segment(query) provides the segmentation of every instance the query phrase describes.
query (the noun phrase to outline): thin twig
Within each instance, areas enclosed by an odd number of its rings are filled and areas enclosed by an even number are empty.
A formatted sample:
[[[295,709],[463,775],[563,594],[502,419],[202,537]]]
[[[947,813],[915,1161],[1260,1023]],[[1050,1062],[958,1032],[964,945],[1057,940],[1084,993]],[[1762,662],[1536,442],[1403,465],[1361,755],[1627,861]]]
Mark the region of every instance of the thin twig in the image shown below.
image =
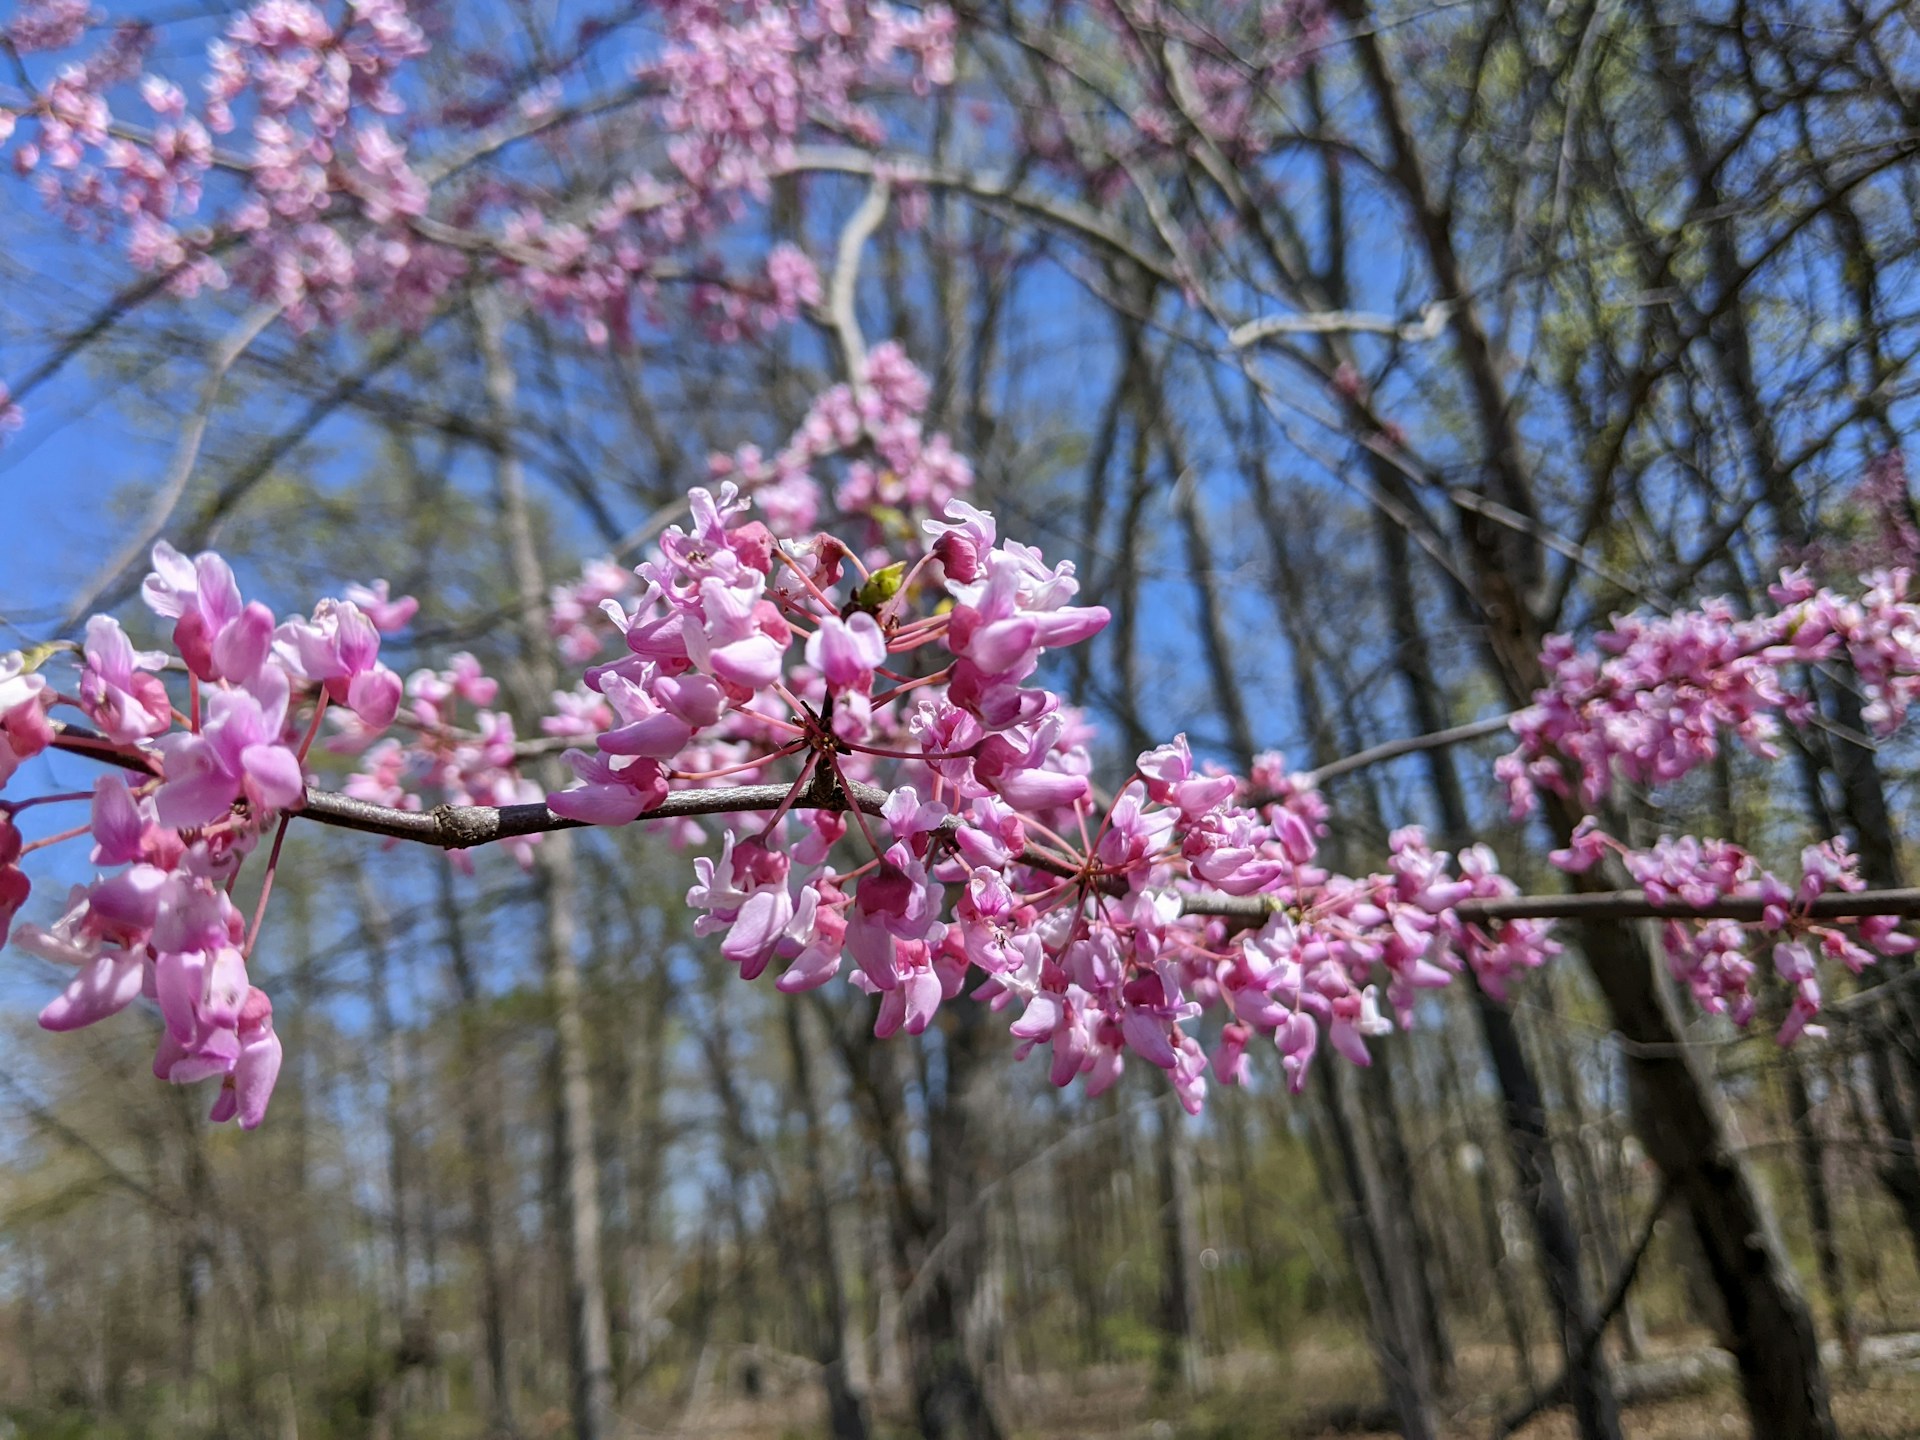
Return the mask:
[[[252,307],[211,350],[207,374],[203,380],[198,403],[183,427],[167,472],[156,489],[145,518],[134,535],[103,565],[72,605],[60,627],[63,632],[74,628],[97,607],[101,597],[133,566],[145,557],[153,543],[163,536],[194,473],[210,418],[228,373],[284,308],[276,303]]]
[[[1570,1370],[1575,1360],[1583,1368],[1590,1363],[1608,1327],[1624,1305],[1640,1266],[1655,1236],[1658,1223],[1675,1193],[1671,1179],[1663,1183],[1632,1252],[1623,1265],[1599,1313],[1580,1337],[1566,1369],[1547,1387],[1536,1390],[1521,1407],[1500,1420],[1493,1434],[1493,1440],[1502,1440],[1542,1410],[1565,1402]]]
[[[1317,786],[1327,780],[1413,753],[1462,743],[1508,730],[1514,713],[1510,712],[1465,723],[1442,730],[1381,743],[1328,763],[1304,774],[1304,782]]]

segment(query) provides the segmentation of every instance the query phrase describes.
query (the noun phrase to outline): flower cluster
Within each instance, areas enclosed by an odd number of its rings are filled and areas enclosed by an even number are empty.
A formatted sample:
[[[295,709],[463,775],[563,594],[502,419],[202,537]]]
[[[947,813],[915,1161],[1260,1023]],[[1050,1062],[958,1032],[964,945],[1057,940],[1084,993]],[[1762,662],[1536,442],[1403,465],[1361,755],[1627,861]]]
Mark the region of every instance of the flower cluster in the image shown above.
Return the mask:
[[[784,0],[771,4],[700,4],[670,7],[664,43],[635,63],[635,83],[657,95],[652,114],[665,143],[666,164],[656,173],[643,171],[621,179],[576,213],[555,216],[533,202],[513,204],[501,223],[500,272],[542,309],[577,320],[589,340],[598,345],[631,333],[634,300],[655,303],[668,262],[736,220],[749,202],[765,200],[775,173],[792,162],[798,143],[810,134],[877,145],[886,132],[870,96],[902,79],[917,93],[952,81],[955,17],[944,5],[911,11],[864,0]],[[709,256],[692,293],[693,319],[714,338],[728,341],[794,315],[819,299],[819,274],[793,246],[776,246],[766,259],[764,276],[718,274]]]
[[[495,707],[500,685],[471,653],[460,652],[443,671],[421,666],[406,678],[403,695],[385,725],[368,725],[359,715],[335,716],[337,734],[326,747],[337,753],[360,753],[360,763],[342,787],[350,797],[409,812],[421,811],[430,795],[439,803],[498,806],[539,802],[542,789],[519,769],[522,755],[512,715]],[[605,721],[604,712],[590,707],[585,713],[573,712],[574,731],[550,723],[550,733],[590,733]],[[530,865],[538,835],[514,837],[502,843],[523,868]],[[458,870],[472,874],[472,859],[466,850],[449,850],[446,857]],[[555,696],[565,717],[567,697]],[[471,707],[471,716],[461,716],[461,705]],[[389,725],[399,733],[382,736]]]
[[[972,468],[944,433],[927,434],[923,424],[930,391],[928,381],[897,342],[885,342],[868,353],[857,384],[835,384],[816,398],[793,436],[770,460],[752,444],[712,462],[716,478],[730,477],[751,492],[769,527],[779,536],[802,535],[820,521],[822,488],[812,468],[832,456],[853,455],[832,498],[841,515],[862,520],[861,540],[882,564],[881,550],[916,540],[906,516],[944,513],[951,501],[972,489]]]
[[[93,1024],[144,996],[156,1001],[165,1025],[153,1066],[157,1077],[177,1083],[221,1079],[212,1116],[255,1127],[264,1114],[282,1058],[269,1000],[249,979],[247,963],[261,921],[249,925],[229,897],[240,870],[262,836],[305,802],[304,761],[324,711],[335,706],[372,734],[394,720],[402,683],[380,660],[376,622],[351,599],[323,600],[312,614],[277,623],[265,605],[245,599],[229,565],[211,551],[191,560],[161,543],[142,591],[148,608],[171,624],[170,651],[138,651],[116,619],[102,615],[89,620],[73,694],[58,691],[19,655],[0,657],[0,788],[24,760],[55,746],[120,766],[85,793],[0,802],[0,938],[75,970],[71,983],[41,1013],[40,1024],[56,1032]],[[20,857],[41,844],[90,837],[92,864],[113,872],[74,890],[53,925],[10,924],[29,895]],[[24,845],[17,818],[38,803],[91,801],[88,825]],[[363,592],[389,620],[411,602],[388,602],[384,590]],[[87,726],[56,724],[50,713],[63,706],[77,711]],[[165,677],[183,673],[185,697],[177,703]]]
[[[731,483],[690,495],[688,523],[669,528],[630,580],[605,561],[554,593],[552,633],[580,658],[601,659],[593,602],[619,643],[542,722],[580,782],[546,799],[557,815],[598,825],[650,822],[672,792],[761,783],[702,807],[728,816],[717,848],[694,859],[696,926],[749,981],[775,969],[782,992],[806,991],[840,976],[877,998],[876,1033],[921,1032],[963,991],[1005,1013],[1017,1055],[1044,1049],[1054,1083],[1109,1087],[1130,1055],[1166,1072],[1185,1106],[1198,1110],[1208,1081],[1239,1083],[1256,1036],[1271,1043],[1296,1090],[1321,1047],[1365,1065],[1369,1038],[1415,1022],[1422,996],[1468,968],[1494,997],[1559,948],[1539,919],[1487,920],[1473,904],[1515,893],[1485,845],[1450,858],[1414,827],[1395,831],[1381,872],[1340,875],[1321,861],[1328,809],[1312,784],[1266,754],[1242,778],[1197,761],[1183,737],[1145,753],[1111,795],[1093,785],[1086,722],[1043,682],[1046,655],[1096,636],[1108,612],[1078,603],[1074,570],[999,534],[994,516],[952,496],[909,535],[854,506],[865,548],[754,519],[753,500]],[[330,713],[334,750],[362,755],[348,795],[400,811],[420,809],[424,790],[461,805],[537,802],[495,682],[470,655],[402,679],[379,660],[382,635],[409,624],[415,603],[376,583],[279,623],[212,553],[191,560],[161,544],[142,593],[171,628],[168,650],[141,651],[111,616],[90,621],[71,695],[18,655],[0,659],[0,785],[50,745],[117,764],[90,792],[0,803],[0,935],[76,970],[41,1020],[51,1030],[88,1025],[148,995],[165,1021],[155,1073],[174,1082],[220,1077],[216,1115],[259,1123],[280,1061],[270,1004],[247,977],[261,915],[248,924],[228,896],[260,837],[306,803],[305,758]],[[1780,589],[1786,619],[1738,623],[1723,613],[1624,628],[1611,644],[1645,682],[1667,685],[1678,739],[1627,744],[1651,720],[1609,664],[1560,655],[1556,670],[1607,703],[1543,712],[1610,715],[1600,742],[1562,731],[1566,752],[1644,776],[1678,773],[1730,723],[1761,744],[1760,721],[1793,708],[1778,669],[1787,659],[1846,652],[1889,716],[1907,703],[1905,577],[1889,577],[1861,602],[1843,602],[1789,578]],[[1822,958],[1855,969],[1917,946],[1886,917],[1817,924],[1809,908],[1824,892],[1860,888],[1852,859],[1837,841],[1809,848],[1792,889],[1732,844],[1683,838],[1635,852],[1586,823],[1555,861],[1574,871],[1614,856],[1650,899],[1704,907],[1759,901],[1760,920],[1669,924],[1668,958],[1704,1008],[1746,1024],[1754,1012],[1749,933],[1764,936],[1791,997],[1782,1043],[1814,1028]],[[22,856],[63,836],[25,843],[18,820],[34,805],[86,800],[93,862],[113,872],[75,891],[53,925],[12,924],[28,892]],[[59,706],[75,708],[91,728],[55,725]],[[678,812],[674,839],[707,838]],[[900,369],[873,389],[912,392]],[[1703,647],[1732,678],[1712,686]]]
[[[478,169],[471,154],[418,162],[412,149],[434,116],[405,114],[406,71],[428,45],[404,0],[352,0],[335,15],[309,0],[254,0],[207,45],[202,76],[177,80],[149,68],[152,28],[134,21],[111,26],[89,3],[33,0],[2,31],[17,55],[83,48],[97,31],[106,36],[37,85],[24,66],[15,66],[22,93],[0,109],[0,141],[52,210],[78,231],[120,236],[136,269],[158,275],[180,296],[237,283],[299,329],[348,322],[421,328],[476,263],[538,308],[576,320],[594,344],[631,333],[636,305],[657,310],[663,277],[688,278],[688,257],[738,218],[809,135],[877,144],[886,133],[874,99],[901,80],[916,95],[953,79],[955,16],[941,5],[911,11],[862,0],[671,6],[664,37],[636,61],[634,81],[665,144],[659,172],[626,174],[563,214],[513,169]],[[692,315],[721,340],[775,327],[821,301],[821,277],[803,252],[789,243],[735,273],[711,254],[697,256]],[[530,79],[518,109],[529,125],[562,124],[560,73]],[[0,434],[19,425],[18,407],[0,390]]]
[[[626,655],[586,671],[586,692],[604,700],[608,728],[567,757],[580,783],[547,799],[558,814],[597,825],[644,821],[675,789],[780,779],[770,819],[732,819],[717,854],[697,857],[688,903],[748,980],[780,964],[778,989],[800,992],[840,975],[879,998],[876,1033],[919,1032],[966,987],[1010,1017],[1019,1053],[1045,1046],[1055,1083],[1112,1084],[1128,1052],[1168,1072],[1186,1105],[1198,1109],[1208,1073],[1237,1082],[1253,1035],[1270,1037],[1297,1087],[1325,1033],[1336,1052],[1365,1064],[1365,1039],[1392,1026],[1381,1006],[1410,1022],[1420,991],[1445,984],[1465,962],[1495,985],[1554,949],[1538,922],[1469,925],[1453,909],[1461,899],[1511,890],[1483,847],[1464,859],[1457,875],[1416,829],[1396,833],[1389,872],[1358,878],[1330,874],[1316,862],[1325,804],[1273,755],[1247,780],[1196,765],[1184,738],[1140,757],[1135,776],[1108,800],[1093,793],[1084,723],[1037,679],[1046,652],[1089,640],[1108,620],[1104,609],[1077,605],[1074,571],[998,534],[993,516],[954,498],[889,560],[870,543],[863,556],[829,533],[778,537],[734,486],[693,492],[691,524],[671,529],[638,574],[645,587],[633,608],[612,605]],[[1252,933],[1207,916],[1203,896],[1261,897],[1272,919]],[[1224,1019],[1210,1057],[1198,1017],[1216,1008]]]
[[[307,0],[261,0],[235,17],[208,47],[204,102],[196,113],[181,85],[145,70],[147,34],[140,26],[120,25],[96,53],[62,67],[22,110],[0,119],[0,133],[26,119],[35,127],[14,150],[15,169],[35,175],[46,202],[78,229],[124,229],[128,254],[138,269],[166,273],[175,292],[187,294],[237,278],[259,297],[277,303],[296,327],[345,315],[362,289],[437,295],[462,267],[456,255],[433,256],[414,244],[393,223],[425,212],[427,189],[384,122],[401,110],[394,84],[402,65],[425,51],[425,39],[400,0],[354,0],[337,24]],[[245,243],[231,266],[215,256],[212,228],[182,229],[199,211],[216,158],[215,137],[235,130],[244,121],[252,139],[246,153],[223,161],[243,176],[239,195],[223,217],[225,230]],[[35,48],[66,48],[82,39],[88,8],[41,4],[27,18]],[[129,126],[114,111],[115,91],[136,79],[144,126]],[[360,234],[343,226],[335,203],[344,197]]]
[[[1803,571],[1788,571],[1770,591],[1776,609],[1743,619],[1726,600],[1711,600],[1692,610],[1664,617],[1621,616],[1585,650],[1567,636],[1551,636],[1542,654],[1549,681],[1510,723],[1520,744],[1496,764],[1516,818],[1534,809],[1540,788],[1568,796],[1576,779],[1580,803],[1595,807],[1609,795],[1617,778],[1648,786],[1674,781],[1717,756],[1722,730],[1755,753],[1772,758],[1779,719],[1799,726],[1815,712],[1816,700],[1793,676],[1796,668],[1844,658],[1866,697],[1865,719],[1881,735],[1898,727],[1920,690],[1920,606],[1908,598],[1910,574],[1898,569],[1869,575],[1857,600],[1812,584]]]
[[[1553,863],[1572,873],[1584,872],[1613,854],[1650,900],[1704,909],[1729,898],[1761,901],[1761,919],[1746,923],[1720,918],[1698,921],[1670,919],[1663,924],[1664,946],[1672,973],[1707,1013],[1724,1014],[1743,1029],[1754,1017],[1758,1003],[1751,987],[1756,968],[1748,953],[1751,939],[1771,940],[1774,969],[1787,988],[1789,1004],[1778,1038],[1783,1046],[1803,1035],[1824,1033],[1811,1022],[1820,1010],[1822,995],[1815,964],[1816,956],[1840,963],[1856,976],[1880,957],[1912,953],[1920,942],[1898,930],[1895,917],[1880,915],[1818,924],[1807,916],[1809,904],[1825,893],[1863,890],[1856,859],[1842,840],[1832,839],[1804,848],[1801,857],[1802,880],[1792,888],[1739,846],[1722,839],[1662,836],[1650,849],[1636,850],[1605,834],[1590,818],[1577,828],[1568,847],[1553,853]]]

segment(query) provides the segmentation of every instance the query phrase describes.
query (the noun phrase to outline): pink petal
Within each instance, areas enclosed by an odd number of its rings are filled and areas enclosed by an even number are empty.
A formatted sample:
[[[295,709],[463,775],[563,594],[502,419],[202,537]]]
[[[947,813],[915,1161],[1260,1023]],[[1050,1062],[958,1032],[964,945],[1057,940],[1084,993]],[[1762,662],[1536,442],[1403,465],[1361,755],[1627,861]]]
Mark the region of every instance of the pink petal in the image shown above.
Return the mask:
[[[132,952],[116,951],[99,957],[83,968],[65,990],[41,1011],[38,1024],[49,1031],[64,1032],[87,1026],[116,1013],[132,1002],[141,992],[144,968],[142,959]]]

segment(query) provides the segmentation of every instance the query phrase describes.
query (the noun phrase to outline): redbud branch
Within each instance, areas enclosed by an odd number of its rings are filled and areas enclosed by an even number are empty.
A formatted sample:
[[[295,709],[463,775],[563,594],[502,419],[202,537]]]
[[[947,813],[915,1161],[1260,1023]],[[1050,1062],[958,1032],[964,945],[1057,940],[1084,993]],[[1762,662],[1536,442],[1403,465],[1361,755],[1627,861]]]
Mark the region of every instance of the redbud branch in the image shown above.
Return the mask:
[[[156,757],[135,747],[121,745],[86,729],[61,722],[53,722],[55,737],[52,743],[53,748],[83,755],[91,759],[148,775],[158,775]]]
[[[19,854],[23,856],[59,843],[88,834],[91,829],[91,821],[68,830],[36,840],[21,847]]]
[[[1460,919],[1473,924],[1523,919],[1728,919],[1747,922],[1761,922],[1768,903],[1759,897],[1723,897],[1701,906],[1678,900],[1651,900],[1643,891],[1631,889],[1606,892],[1554,895],[1522,895],[1464,900],[1452,908]],[[1829,893],[1791,911],[1795,918],[1832,919],[1883,916],[1920,917],[1920,887],[1903,888]],[[1183,897],[1184,913],[1258,921],[1275,912],[1275,907],[1263,896],[1192,895]]]
[[[445,804],[424,812],[400,810],[336,793],[309,788],[300,816],[327,825],[449,849],[470,848],[509,839],[583,828],[583,823],[560,816],[541,803],[499,806]],[[774,810],[784,803],[792,786],[784,783],[673,791],[642,819],[653,820]],[[805,808],[858,809],[878,814],[888,795],[877,786],[849,780],[844,802],[825,806],[803,801]]]
[[[330,826],[448,849],[466,849],[510,839],[585,827],[555,813],[543,803],[499,806],[444,804],[426,812],[403,810],[309,787],[300,816]],[[1765,903],[1758,897],[1727,897],[1703,906],[1677,900],[1653,901],[1638,889],[1583,894],[1522,895],[1461,901],[1453,912],[1468,924],[1521,919],[1633,919],[1648,918],[1762,920]],[[770,784],[675,791],[642,818],[654,820],[777,810],[789,800],[790,784]],[[1920,887],[1828,893],[1793,911],[1799,918],[1836,919],[1885,915],[1920,918]],[[80,727],[57,723],[54,746],[148,775],[155,773],[153,758],[137,748],[120,746]],[[809,793],[795,802],[801,807],[880,815],[889,793],[873,784],[838,777],[837,794]],[[1183,913],[1259,922],[1277,912],[1265,896],[1183,895]],[[1031,848],[1017,857],[1020,865],[1078,879],[1080,871]],[[86,832],[88,826],[23,847],[31,851]]]
[[[1509,730],[1514,711],[1420,735],[1393,740],[1361,750],[1305,773],[1303,781],[1316,786],[1329,779],[1412,753],[1462,743]]]
[[[35,806],[58,803],[88,800],[93,799],[93,791],[77,791],[55,794],[49,794],[33,796],[23,800],[10,802],[0,802],[0,812],[17,814]]]

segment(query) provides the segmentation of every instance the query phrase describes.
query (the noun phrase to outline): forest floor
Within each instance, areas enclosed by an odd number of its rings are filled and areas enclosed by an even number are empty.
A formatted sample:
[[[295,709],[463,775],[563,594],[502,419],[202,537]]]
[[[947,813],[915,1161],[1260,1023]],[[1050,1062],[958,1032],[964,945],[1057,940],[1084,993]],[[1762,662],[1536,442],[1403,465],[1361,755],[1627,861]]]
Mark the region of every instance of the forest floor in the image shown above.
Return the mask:
[[[1093,1367],[1065,1377],[1017,1380],[1007,1410],[1017,1440],[1391,1440],[1397,1432],[1377,1427],[1378,1386],[1369,1357],[1357,1348],[1305,1345],[1284,1356],[1246,1351],[1212,1361],[1207,1391],[1197,1399],[1156,1391],[1150,1366]],[[1648,1396],[1626,1407],[1627,1433],[1635,1440],[1738,1440],[1749,1433],[1728,1358],[1723,1352],[1677,1343],[1626,1369],[1629,1387]],[[1859,1372],[1849,1375],[1833,1355],[1834,1408],[1840,1431],[1851,1440],[1920,1440],[1920,1333],[1869,1340]],[[806,1440],[825,1433],[824,1415],[814,1418],[812,1386],[801,1384],[779,1396],[764,1395],[757,1401],[719,1399],[677,1427],[651,1432],[707,1440]],[[1474,1348],[1459,1356],[1461,1379],[1443,1425],[1445,1440],[1488,1440],[1519,1397],[1505,1351]],[[1513,1433],[1517,1440],[1576,1440],[1571,1416],[1559,1409],[1541,1415]],[[910,1417],[895,1406],[880,1405],[875,1433],[884,1440],[911,1436]],[[1542,1349],[1539,1378],[1550,1379],[1549,1357]]]
[[[1364,1352],[1299,1346],[1284,1358],[1250,1352],[1215,1362],[1208,1391],[1196,1400],[1155,1393],[1143,1372],[1117,1384],[1084,1388],[1087,1376],[1051,1396],[1032,1395],[1018,1434],[1036,1440],[1105,1437],[1117,1440],[1385,1440],[1398,1433],[1379,1426],[1377,1379]],[[1625,1408],[1626,1429],[1635,1440],[1734,1440],[1749,1433],[1729,1357],[1719,1350],[1676,1346],[1618,1370],[1624,1388],[1642,1397]],[[1892,1336],[1870,1341],[1858,1372],[1846,1374],[1836,1353],[1831,1357],[1836,1421],[1849,1440],[1920,1440],[1920,1336]],[[1443,1434],[1450,1440],[1488,1440],[1521,1399],[1504,1352],[1463,1352],[1452,1405],[1443,1409]],[[1517,1440],[1576,1440],[1572,1417],[1563,1409],[1545,1412],[1513,1433]],[[1543,1350],[1538,1378],[1547,1381],[1555,1372]]]

